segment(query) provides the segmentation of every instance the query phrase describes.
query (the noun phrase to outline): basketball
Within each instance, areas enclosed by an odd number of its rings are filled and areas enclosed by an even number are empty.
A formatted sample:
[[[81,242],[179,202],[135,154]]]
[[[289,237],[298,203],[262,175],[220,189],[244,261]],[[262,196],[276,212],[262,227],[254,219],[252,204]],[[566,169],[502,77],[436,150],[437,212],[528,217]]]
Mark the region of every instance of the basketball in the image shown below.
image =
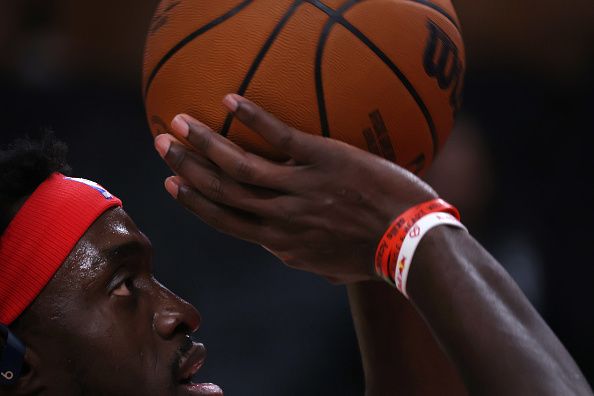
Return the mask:
[[[253,101],[286,123],[302,131],[340,140],[381,156],[418,174],[427,169],[449,136],[459,107],[465,67],[465,51],[458,19],[450,0],[325,0],[165,0],[158,5],[147,35],[143,66],[143,93],[148,121],[153,135],[171,131],[169,125],[175,115],[186,112],[246,149],[274,160],[286,159],[255,133],[233,119],[220,103],[226,93],[238,93]]]

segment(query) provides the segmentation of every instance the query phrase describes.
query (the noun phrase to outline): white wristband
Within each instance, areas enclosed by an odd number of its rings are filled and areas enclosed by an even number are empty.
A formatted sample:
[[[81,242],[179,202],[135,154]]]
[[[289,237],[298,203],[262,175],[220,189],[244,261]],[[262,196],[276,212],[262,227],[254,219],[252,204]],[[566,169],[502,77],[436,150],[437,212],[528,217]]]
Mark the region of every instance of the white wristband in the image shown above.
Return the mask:
[[[415,250],[423,237],[430,229],[440,225],[448,225],[461,228],[467,231],[466,227],[458,220],[453,216],[448,213],[442,212],[434,212],[424,216],[413,225],[407,234],[401,246],[397,261],[395,277],[396,282],[396,286],[403,295],[408,298],[406,287],[407,280]]]

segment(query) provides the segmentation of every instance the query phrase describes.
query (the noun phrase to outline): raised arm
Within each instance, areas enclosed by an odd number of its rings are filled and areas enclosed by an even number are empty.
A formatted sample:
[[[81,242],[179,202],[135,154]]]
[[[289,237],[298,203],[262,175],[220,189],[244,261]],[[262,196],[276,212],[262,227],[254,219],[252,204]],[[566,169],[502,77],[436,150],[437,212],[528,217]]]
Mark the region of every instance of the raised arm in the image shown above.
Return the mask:
[[[340,142],[307,134],[288,127],[244,98],[229,94],[223,102],[237,118],[274,146],[291,157],[288,163],[275,163],[246,152],[200,123],[186,116],[179,116],[171,123],[175,133],[195,149],[192,153],[170,135],[156,137],[156,147],[178,176],[167,179],[165,188],[182,204],[209,224],[224,232],[262,245],[290,266],[318,274],[336,283],[350,284],[349,291],[369,385],[368,394],[384,394],[383,376],[390,376],[390,370],[381,370],[388,365],[396,369],[416,364],[414,354],[402,355],[402,343],[385,341],[384,336],[406,334],[409,324],[392,304],[376,306],[383,293],[380,283],[364,285],[355,283],[378,280],[372,265],[376,246],[391,222],[404,211],[422,202],[436,198],[435,192],[421,180],[405,170],[380,158]],[[572,358],[500,265],[465,231],[441,225],[429,231],[419,245],[409,274],[408,291],[410,299],[462,376],[469,392],[475,394],[591,395],[591,390]],[[398,386],[392,386],[388,394],[398,394]],[[397,384],[396,374],[385,383]],[[422,331],[413,335],[422,338]],[[453,393],[456,381],[451,380]]]
[[[460,376],[432,335],[428,326],[410,303],[387,283],[374,281],[367,281],[347,285],[349,299],[362,359],[365,376],[366,396],[405,395],[409,396],[436,395],[450,396],[467,394]]]

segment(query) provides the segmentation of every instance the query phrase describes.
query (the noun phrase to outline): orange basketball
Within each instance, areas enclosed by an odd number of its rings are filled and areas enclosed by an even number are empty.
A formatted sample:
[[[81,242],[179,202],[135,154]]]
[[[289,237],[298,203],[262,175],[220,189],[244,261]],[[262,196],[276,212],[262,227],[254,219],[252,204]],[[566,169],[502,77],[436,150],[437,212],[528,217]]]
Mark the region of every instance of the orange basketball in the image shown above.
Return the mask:
[[[449,136],[460,101],[465,65],[465,53],[458,20],[450,0],[180,0],[164,0],[158,6],[148,33],[144,58],[143,91],[148,119],[153,135],[168,131],[171,118],[180,113],[190,114],[248,150],[275,159],[284,158],[257,135],[230,117],[220,102],[225,94],[235,92],[250,99],[285,122],[300,130],[341,140],[384,157],[417,173],[426,169]]]

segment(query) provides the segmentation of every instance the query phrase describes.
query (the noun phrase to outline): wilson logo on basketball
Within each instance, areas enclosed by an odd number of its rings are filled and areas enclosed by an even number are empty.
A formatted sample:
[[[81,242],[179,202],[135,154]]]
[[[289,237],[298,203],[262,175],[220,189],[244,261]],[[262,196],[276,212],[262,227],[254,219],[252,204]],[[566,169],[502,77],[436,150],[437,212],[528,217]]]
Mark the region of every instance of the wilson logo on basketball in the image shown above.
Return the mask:
[[[455,114],[460,109],[461,103],[461,96],[464,67],[460,59],[458,48],[452,39],[437,25],[429,20],[427,26],[429,31],[429,35],[424,55],[424,69],[428,76],[436,78],[439,86],[443,90],[452,89],[450,100],[450,104]]]
[[[143,67],[143,95],[146,112],[153,136],[163,132],[163,126],[157,116],[167,124],[182,110],[252,153],[276,161],[288,161],[287,155],[266,143],[227,112],[220,103],[224,95],[233,92],[252,100],[293,128],[336,139],[369,151],[420,175],[429,165],[449,137],[454,121],[450,98],[454,86],[459,87],[465,61],[464,46],[451,0],[416,1],[413,8],[408,1],[346,1],[342,2],[257,0],[216,1],[208,0],[161,0],[146,39]],[[441,28],[431,25],[427,28],[429,18]]]

